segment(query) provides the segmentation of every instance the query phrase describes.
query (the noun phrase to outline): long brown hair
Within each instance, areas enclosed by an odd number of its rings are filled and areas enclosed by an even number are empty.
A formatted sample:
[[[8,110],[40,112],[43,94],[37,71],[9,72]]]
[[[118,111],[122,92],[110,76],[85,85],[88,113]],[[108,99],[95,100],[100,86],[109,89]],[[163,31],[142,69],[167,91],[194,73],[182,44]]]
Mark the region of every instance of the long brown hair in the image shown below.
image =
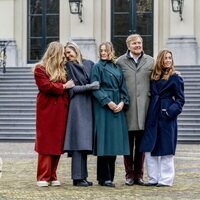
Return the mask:
[[[99,47],[99,57],[101,54],[101,47],[104,46],[106,47],[106,51],[108,54],[109,60],[111,60],[114,64],[115,62],[115,51],[111,42],[104,42],[100,44]]]
[[[46,74],[49,76],[50,81],[54,82],[58,81],[62,81],[66,82],[66,72],[64,68],[64,56],[63,58],[64,52],[64,48],[62,44],[56,41],[50,43],[49,44],[46,51],[43,56],[39,63],[40,64],[45,67]]]
[[[154,68],[151,75],[151,80],[160,80],[161,78],[165,80],[168,80],[170,76],[174,73],[175,69],[174,68],[174,64],[173,55],[171,51],[167,50],[161,50],[158,54]],[[164,69],[164,60],[167,53],[170,53],[172,58],[172,63],[171,67],[166,69],[165,67]]]

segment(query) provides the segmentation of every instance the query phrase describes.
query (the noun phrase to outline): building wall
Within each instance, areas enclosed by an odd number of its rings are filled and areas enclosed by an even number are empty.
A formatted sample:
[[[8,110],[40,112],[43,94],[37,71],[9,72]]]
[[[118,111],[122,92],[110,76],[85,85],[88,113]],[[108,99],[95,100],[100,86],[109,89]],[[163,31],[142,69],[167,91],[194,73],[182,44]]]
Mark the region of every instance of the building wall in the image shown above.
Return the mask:
[[[171,0],[166,1],[154,0],[154,55],[155,57],[160,49],[168,48],[173,51],[176,64],[184,64],[188,65],[192,64],[200,64],[200,15],[199,9],[200,5],[200,0],[184,0],[183,17],[183,21],[180,21],[178,13],[173,13],[171,7]],[[84,57],[96,61],[98,58],[98,52],[97,48],[100,43],[104,41],[111,41],[111,4],[110,0],[83,0],[83,21],[81,24],[78,17],[79,16],[70,14],[69,9],[69,4],[67,0],[60,0],[60,41],[64,44],[68,41],[72,40],[78,43],[83,53]],[[0,27],[4,27],[0,29],[0,40],[11,40],[7,54],[7,66],[27,66],[27,1],[21,0],[0,0]]]

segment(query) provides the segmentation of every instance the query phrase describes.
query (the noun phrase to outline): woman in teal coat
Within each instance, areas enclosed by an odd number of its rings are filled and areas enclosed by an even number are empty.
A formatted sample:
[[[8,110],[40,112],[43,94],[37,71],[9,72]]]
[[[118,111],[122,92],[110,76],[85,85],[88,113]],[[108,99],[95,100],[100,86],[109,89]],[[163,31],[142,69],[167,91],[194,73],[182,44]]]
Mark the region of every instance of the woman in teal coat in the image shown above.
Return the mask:
[[[114,187],[113,181],[114,177],[116,155],[128,155],[129,153],[128,131],[127,126],[124,110],[128,105],[128,97],[127,90],[125,84],[124,78],[120,69],[115,63],[114,58],[114,50],[110,42],[104,42],[99,47],[100,61],[92,68],[91,82],[95,81],[99,81],[100,85],[100,90],[93,91],[94,99],[94,116],[95,122],[94,149],[94,153],[98,156],[97,161],[97,179],[99,184],[103,186]]]

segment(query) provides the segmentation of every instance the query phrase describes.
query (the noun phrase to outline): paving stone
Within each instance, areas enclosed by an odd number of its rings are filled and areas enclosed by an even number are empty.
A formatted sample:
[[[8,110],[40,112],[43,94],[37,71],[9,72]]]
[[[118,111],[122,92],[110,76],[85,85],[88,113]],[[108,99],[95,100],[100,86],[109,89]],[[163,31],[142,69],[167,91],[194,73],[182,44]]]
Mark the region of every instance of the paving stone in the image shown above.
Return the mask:
[[[100,200],[116,200],[114,199],[127,200],[131,199],[138,200],[200,200],[200,150],[199,145],[187,145],[179,144],[177,147],[177,152],[175,158],[176,174],[174,184],[172,187],[161,188],[153,187],[147,187],[135,185],[131,186],[124,186],[124,175],[125,175],[123,163],[123,156],[118,156],[116,164],[116,171],[115,180],[116,188],[106,188],[98,185],[96,179],[96,157],[91,155],[88,159],[89,180],[94,182],[94,186],[85,188],[72,186],[71,175],[71,160],[66,154],[62,155],[58,169],[58,177],[62,184],[60,187],[54,187],[40,188],[36,186],[36,177],[37,155],[34,151],[34,143],[0,142],[0,156],[3,161],[2,176],[0,179],[0,200],[89,200],[95,199]],[[146,181],[146,173],[144,178]]]

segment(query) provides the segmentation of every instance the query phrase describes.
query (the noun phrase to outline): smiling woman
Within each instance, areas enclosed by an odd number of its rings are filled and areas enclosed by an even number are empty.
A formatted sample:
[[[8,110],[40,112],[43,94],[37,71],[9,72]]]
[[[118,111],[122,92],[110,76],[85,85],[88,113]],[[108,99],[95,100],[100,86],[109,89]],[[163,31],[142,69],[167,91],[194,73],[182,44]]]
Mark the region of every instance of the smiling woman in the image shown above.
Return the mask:
[[[151,91],[150,102],[147,114],[144,136],[143,136],[140,148],[141,152],[145,152],[146,165],[148,177],[148,181],[147,185],[150,186],[156,185],[160,187],[161,186],[172,186],[173,184],[175,174],[174,163],[174,157],[176,149],[177,139],[177,117],[182,111],[183,106],[185,101],[184,94],[184,83],[182,78],[174,72],[174,66],[172,52],[168,50],[163,50],[159,52],[157,57],[155,66],[151,75],[150,90]]]
[[[128,130],[124,111],[127,107],[129,103],[127,91],[124,79],[122,72],[119,67],[115,63],[115,56],[113,47],[111,42],[105,42],[99,45],[99,53],[100,59],[98,63],[96,63],[92,70],[91,81],[100,81],[100,90],[93,91],[94,99],[94,118],[95,124],[94,131],[95,129],[94,138],[94,152],[97,156],[97,179],[100,186],[116,187],[114,183],[113,183],[115,171],[115,163],[117,155],[128,155],[129,153]]]

